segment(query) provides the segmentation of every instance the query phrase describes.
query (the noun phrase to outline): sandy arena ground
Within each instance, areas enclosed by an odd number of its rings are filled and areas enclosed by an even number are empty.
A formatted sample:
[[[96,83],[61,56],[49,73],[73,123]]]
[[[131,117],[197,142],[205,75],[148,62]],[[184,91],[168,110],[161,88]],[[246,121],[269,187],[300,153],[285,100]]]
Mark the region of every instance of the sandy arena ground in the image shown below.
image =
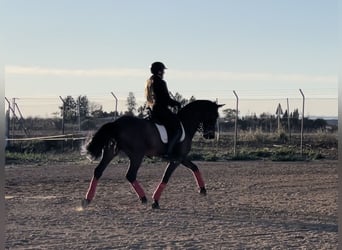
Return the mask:
[[[184,167],[178,167],[163,193],[160,201],[161,209],[156,211],[151,208],[151,196],[163,173],[165,164],[160,163],[150,164],[144,163],[137,178],[144,188],[149,200],[147,205],[141,204],[125,178],[126,164],[110,165],[106,170],[98,186],[96,197],[87,209],[82,211],[80,207],[81,199],[85,194],[94,169],[95,163],[40,166],[6,166],[6,182],[5,186],[7,215],[6,244],[7,249],[337,249],[337,161],[292,162],[288,163],[253,161],[233,161],[218,163],[197,162],[207,186],[208,196],[199,196],[193,174]]]

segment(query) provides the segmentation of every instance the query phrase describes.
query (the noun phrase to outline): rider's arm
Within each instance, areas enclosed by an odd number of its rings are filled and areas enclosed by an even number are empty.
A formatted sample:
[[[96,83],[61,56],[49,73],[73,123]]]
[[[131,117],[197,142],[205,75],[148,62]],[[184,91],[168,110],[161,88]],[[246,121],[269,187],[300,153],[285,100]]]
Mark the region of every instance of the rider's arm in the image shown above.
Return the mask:
[[[180,103],[170,97],[167,86],[165,81],[160,81],[156,84],[154,84],[154,88],[155,98],[156,103],[161,104],[166,106],[170,106],[174,107],[176,106],[180,107]]]

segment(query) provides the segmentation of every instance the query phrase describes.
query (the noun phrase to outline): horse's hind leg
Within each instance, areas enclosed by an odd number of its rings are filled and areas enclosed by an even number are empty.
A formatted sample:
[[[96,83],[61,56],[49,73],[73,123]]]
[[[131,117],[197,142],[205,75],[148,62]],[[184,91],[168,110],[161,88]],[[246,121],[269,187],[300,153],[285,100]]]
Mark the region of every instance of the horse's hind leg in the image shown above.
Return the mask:
[[[206,195],[206,190],[205,186],[201,173],[198,168],[194,163],[189,160],[186,159],[182,161],[182,163],[183,165],[191,170],[192,170],[193,174],[195,178],[200,191],[199,191],[201,195]]]
[[[126,174],[126,179],[128,180],[138,196],[142,203],[146,203],[147,201],[147,199],[144,191],[140,184],[137,180],[137,173],[140,166],[143,158],[144,157],[143,155],[141,156],[128,157],[130,158],[130,162],[127,173]]]
[[[86,196],[82,201],[82,207],[85,208],[93,199],[95,195],[97,184],[105,169],[117,153],[115,150],[115,147],[116,146],[112,145],[104,148],[103,155],[101,160],[97,167],[95,168],[94,173],[94,174],[90,183]]]

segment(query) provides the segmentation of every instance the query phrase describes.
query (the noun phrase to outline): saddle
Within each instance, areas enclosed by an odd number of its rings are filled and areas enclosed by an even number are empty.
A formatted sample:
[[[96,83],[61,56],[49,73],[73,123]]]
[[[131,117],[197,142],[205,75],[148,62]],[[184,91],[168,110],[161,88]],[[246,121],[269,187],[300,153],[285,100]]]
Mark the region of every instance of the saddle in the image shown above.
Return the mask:
[[[144,119],[147,120],[151,121],[154,124],[158,131],[160,136],[161,141],[166,144],[168,143],[168,134],[165,126],[159,120],[152,116],[152,112],[150,108],[146,108],[147,110],[147,114]],[[182,130],[182,134],[179,141],[180,142],[184,141],[185,137],[185,131],[182,122],[180,122],[181,128]]]
[[[156,127],[158,131],[162,142],[166,144],[167,142],[168,144],[168,136],[165,126],[161,124],[159,124],[155,122],[153,122]],[[184,141],[185,137],[185,131],[182,123],[180,122],[181,127],[182,131],[182,134],[179,141],[180,142]]]

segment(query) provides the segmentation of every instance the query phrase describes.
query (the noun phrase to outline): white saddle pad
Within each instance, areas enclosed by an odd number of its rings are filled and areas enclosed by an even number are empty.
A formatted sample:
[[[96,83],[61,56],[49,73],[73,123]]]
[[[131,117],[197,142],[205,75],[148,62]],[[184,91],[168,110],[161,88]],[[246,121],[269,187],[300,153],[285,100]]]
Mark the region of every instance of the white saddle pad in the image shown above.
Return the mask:
[[[162,125],[155,123],[155,125],[157,128],[159,132],[160,136],[161,139],[163,143],[168,143],[168,137],[166,129],[164,125]],[[185,138],[185,131],[183,126],[181,122],[182,133],[181,137],[179,141],[180,142],[182,142]]]

